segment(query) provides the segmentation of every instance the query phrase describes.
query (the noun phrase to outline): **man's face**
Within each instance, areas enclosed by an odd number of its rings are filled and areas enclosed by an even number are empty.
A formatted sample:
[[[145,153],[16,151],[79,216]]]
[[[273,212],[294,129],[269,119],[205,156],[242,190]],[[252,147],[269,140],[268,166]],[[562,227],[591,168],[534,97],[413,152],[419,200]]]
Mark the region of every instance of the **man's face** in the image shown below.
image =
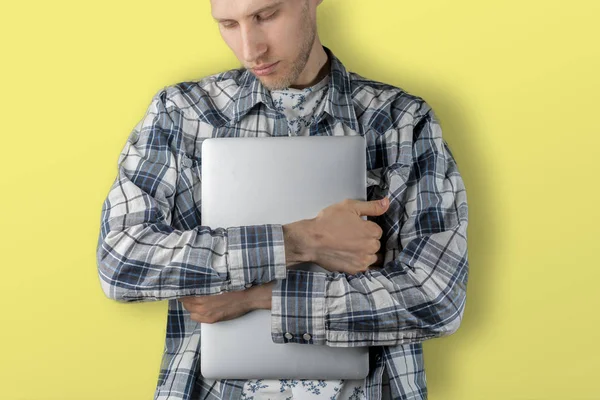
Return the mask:
[[[256,76],[267,89],[274,90],[286,88],[294,84],[304,70],[313,46],[316,34],[315,7],[314,0],[211,0],[212,15],[218,22],[221,35],[243,66]],[[254,68],[269,65],[276,63],[269,71],[262,72]]]

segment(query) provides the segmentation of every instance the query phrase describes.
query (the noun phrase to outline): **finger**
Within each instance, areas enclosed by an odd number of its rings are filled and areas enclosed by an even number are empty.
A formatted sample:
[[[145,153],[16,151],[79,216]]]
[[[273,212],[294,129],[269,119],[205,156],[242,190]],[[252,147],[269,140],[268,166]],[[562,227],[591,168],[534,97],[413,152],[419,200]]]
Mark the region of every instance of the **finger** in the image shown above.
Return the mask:
[[[356,200],[352,205],[355,212],[360,216],[378,216],[383,214],[387,209],[389,205],[389,199],[384,196],[385,204],[384,206],[379,200],[366,201],[362,201]]]
[[[376,253],[377,259],[377,261],[373,264],[369,266],[370,270],[372,267],[373,269],[377,268],[381,268],[383,265],[384,259],[384,255],[381,253]]]
[[[383,231],[381,227],[376,223],[371,221],[364,221],[364,222],[368,227],[369,237],[372,237],[378,240],[383,236]]]

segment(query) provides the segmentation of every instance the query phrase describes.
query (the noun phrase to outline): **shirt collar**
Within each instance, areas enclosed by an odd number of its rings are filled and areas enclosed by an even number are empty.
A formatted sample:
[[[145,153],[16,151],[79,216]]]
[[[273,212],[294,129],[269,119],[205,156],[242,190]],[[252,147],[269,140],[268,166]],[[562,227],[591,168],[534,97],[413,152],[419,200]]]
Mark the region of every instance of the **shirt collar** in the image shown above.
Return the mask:
[[[328,92],[324,112],[348,126],[351,129],[358,132],[358,124],[351,97],[352,91],[349,73],[341,62],[328,47],[322,46],[330,58],[330,77],[328,85]],[[257,104],[261,102],[274,111],[275,109],[270,92],[250,71],[245,70],[240,77],[240,87],[237,93],[232,99],[234,103],[233,112],[231,123],[237,123]]]

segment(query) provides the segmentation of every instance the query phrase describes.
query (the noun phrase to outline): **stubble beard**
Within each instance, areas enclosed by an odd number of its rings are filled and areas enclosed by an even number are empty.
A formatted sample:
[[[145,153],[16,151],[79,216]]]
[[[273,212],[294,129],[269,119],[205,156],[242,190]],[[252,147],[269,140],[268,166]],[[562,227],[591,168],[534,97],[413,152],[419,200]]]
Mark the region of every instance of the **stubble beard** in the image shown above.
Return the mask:
[[[257,77],[268,90],[281,90],[287,88],[294,83],[305,68],[309,58],[316,36],[316,30],[310,18],[308,11],[308,7],[304,7],[302,12],[304,24],[300,32],[308,32],[309,34],[300,38],[300,47],[298,56],[292,63],[289,73],[276,80],[268,81],[261,79],[261,77]]]

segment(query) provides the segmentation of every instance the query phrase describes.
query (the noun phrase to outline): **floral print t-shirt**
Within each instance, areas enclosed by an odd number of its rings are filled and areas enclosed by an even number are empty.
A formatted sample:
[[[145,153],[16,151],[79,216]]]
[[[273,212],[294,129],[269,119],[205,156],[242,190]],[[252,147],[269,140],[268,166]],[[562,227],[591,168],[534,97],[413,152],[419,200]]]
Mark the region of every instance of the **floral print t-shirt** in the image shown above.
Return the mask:
[[[288,124],[290,136],[309,136],[309,127],[315,122],[315,118],[321,114],[325,105],[325,101],[328,90],[329,75],[326,75],[322,80],[313,86],[302,89],[287,88],[280,90],[274,90],[270,91],[275,108],[286,117]]]

